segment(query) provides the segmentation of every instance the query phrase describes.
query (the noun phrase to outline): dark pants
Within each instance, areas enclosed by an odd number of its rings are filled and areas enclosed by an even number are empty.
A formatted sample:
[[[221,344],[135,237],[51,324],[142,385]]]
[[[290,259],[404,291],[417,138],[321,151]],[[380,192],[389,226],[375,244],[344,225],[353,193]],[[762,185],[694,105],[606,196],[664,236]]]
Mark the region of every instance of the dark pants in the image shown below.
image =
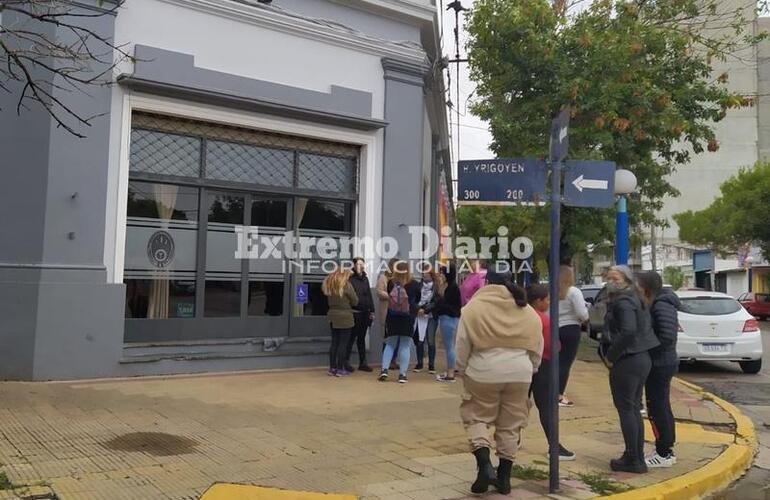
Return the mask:
[[[579,325],[567,325],[559,328],[559,337],[561,345],[561,349],[559,355],[559,394],[564,396],[569,377],[571,368],[576,358],[581,338],[581,330]]]
[[[648,414],[656,440],[656,450],[659,455],[664,457],[672,454],[675,441],[675,421],[670,402],[670,391],[672,378],[678,371],[678,365],[671,365],[667,366],[652,366],[645,385],[646,400]]]
[[[610,386],[614,404],[618,412],[621,429],[625,443],[625,453],[632,461],[644,462],[644,430],[641,409],[642,390],[651,368],[651,360],[649,354],[645,352],[624,356],[614,364],[610,370]]]
[[[364,313],[358,312],[354,314],[354,319],[355,323],[348,342],[346,351],[345,364],[350,366],[350,361],[354,344],[356,343],[359,357],[359,367],[367,366],[366,345],[366,335],[371,322],[369,318],[369,313],[363,312]]]
[[[538,372],[533,375],[532,382],[530,388],[530,393],[538,410],[540,422],[543,430],[550,444],[549,418],[552,406],[552,402],[549,396],[549,381],[551,365],[550,360],[543,359],[539,368]]]
[[[417,325],[414,332],[413,338],[416,348],[417,364],[415,365],[419,368],[422,368],[425,354],[425,343],[428,343],[428,357],[429,369],[435,369],[436,345],[436,341],[437,319],[431,317],[429,320],[425,337],[421,342],[419,339],[419,333]]]
[[[332,339],[330,349],[330,369],[343,369],[345,365],[347,345],[351,330],[352,329],[338,329],[332,328]]]

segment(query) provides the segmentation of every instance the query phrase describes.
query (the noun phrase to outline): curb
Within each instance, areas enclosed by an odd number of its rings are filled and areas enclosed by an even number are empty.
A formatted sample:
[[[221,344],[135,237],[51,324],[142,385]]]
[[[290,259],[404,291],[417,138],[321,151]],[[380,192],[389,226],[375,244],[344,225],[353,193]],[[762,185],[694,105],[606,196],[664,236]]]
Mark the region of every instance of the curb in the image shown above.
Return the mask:
[[[357,500],[355,495],[324,493],[293,491],[277,488],[263,487],[246,484],[230,483],[217,483],[208,488],[200,498],[200,500]]]
[[[736,425],[735,442],[731,444],[717,457],[703,467],[666,481],[620,494],[605,497],[617,500],[666,500],[700,498],[720,491],[742,476],[751,465],[758,446],[758,442],[753,423],[737,407],[696,385],[678,378],[674,378],[678,383],[709,398],[732,417]]]

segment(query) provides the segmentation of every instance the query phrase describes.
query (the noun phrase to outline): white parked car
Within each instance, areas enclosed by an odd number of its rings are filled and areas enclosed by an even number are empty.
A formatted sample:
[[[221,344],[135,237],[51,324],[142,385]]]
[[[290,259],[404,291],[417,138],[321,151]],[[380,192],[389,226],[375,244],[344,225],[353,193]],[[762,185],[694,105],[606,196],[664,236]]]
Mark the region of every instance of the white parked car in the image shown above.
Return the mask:
[[[761,370],[763,349],[759,323],[736,299],[723,293],[703,291],[678,291],[677,294],[681,302],[678,316],[679,324],[679,333],[677,347],[678,354],[681,360],[722,361],[738,362],[745,373],[756,374]]]

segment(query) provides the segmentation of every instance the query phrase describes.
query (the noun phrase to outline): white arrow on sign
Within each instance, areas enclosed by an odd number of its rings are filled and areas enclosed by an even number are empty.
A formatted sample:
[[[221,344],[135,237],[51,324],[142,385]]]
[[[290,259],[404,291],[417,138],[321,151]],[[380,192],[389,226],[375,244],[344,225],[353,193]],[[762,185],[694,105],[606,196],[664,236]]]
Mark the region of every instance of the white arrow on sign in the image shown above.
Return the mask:
[[[559,132],[559,143],[563,143],[568,134],[568,127],[564,126],[566,127],[561,128]]]
[[[573,185],[581,192],[585,189],[600,189],[604,190],[608,189],[608,181],[604,180],[590,179],[585,179],[582,174],[573,181]]]

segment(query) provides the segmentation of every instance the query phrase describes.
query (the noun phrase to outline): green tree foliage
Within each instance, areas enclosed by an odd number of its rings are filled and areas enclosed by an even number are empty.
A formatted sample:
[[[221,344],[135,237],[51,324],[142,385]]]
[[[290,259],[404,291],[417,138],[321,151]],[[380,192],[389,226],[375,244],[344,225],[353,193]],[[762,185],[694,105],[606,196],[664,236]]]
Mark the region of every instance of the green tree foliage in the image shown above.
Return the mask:
[[[677,267],[672,266],[668,266],[664,269],[663,276],[663,282],[672,286],[675,291],[681,288],[684,282],[684,275],[681,269]]]
[[[628,206],[632,225],[665,224],[654,217],[665,196],[679,195],[666,178],[678,164],[687,163],[694,153],[719,149],[713,126],[731,108],[752,105],[752,100],[726,89],[728,75],[714,76],[711,65],[759,39],[747,30],[746,14],[757,5],[747,2],[745,8],[728,8],[716,0],[597,0],[579,3],[583,9],[571,12],[559,1],[555,9],[548,0],[476,0],[467,22],[469,37],[467,45],[471,77],[477,85],[471,112],[488,121],[493,138],[491,147],[498,157],[546,156],[552,117],[568,102],[572,107],[569,157],[577,159],[607,159],[633,171],[639,180],[638,194],[632,197]],[[613,210],[565,208],[562,215],[564,250],[568,257],[589,243],[600,243],[613,237]],[[533,227],[548,222],[547,214],[534,208],[497,210],[484,207],[461,207],[457,216],[463,230],[474,236],[486,226],[474,223],[498,218],[508,221],[512,231],[539,233]],[[547,236],[535,243],[542,248],[547,246]]]
[[[770,163],[761,162],[750,168],[742,169],[739,173],[723,183],[720,188],[721,194],[708,208],[696,212],[688,211],[675,215],[674,219],[680,227],[679,238],[696,245],[708,246],[722,252],[734,251],[743,245],[753,243],[760,247],[765,259],[770,259],[770,220],[769,216],[770,198]]]

